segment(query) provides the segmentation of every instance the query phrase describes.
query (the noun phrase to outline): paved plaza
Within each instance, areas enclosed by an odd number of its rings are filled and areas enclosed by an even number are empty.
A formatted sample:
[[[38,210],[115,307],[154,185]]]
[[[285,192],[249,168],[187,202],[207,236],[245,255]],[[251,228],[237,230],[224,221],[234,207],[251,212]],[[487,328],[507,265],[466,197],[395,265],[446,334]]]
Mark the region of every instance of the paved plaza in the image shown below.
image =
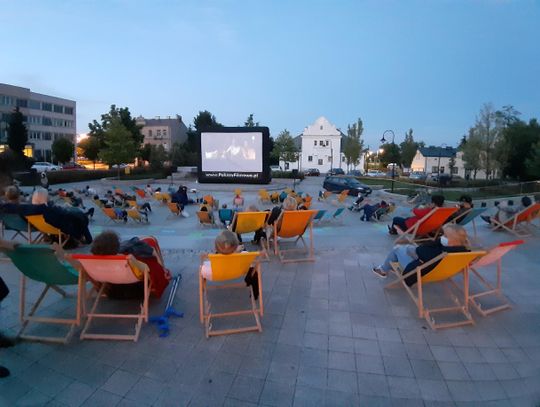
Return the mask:
[[[419,319],[413,302],[403,288],[383,289],[385,282],[372,275],[371,268],[380,263],[393,245],[394,238],[387,233],[386,222],[361,222],[358,214],[346,211],[340,221],[314,226],[315,262],[282,265],[276,258],[262,264],[265,313],[262,320],[263,332],[206,338],[199,319],[198,266],[200,253],[213,249],[213,242],[220,229],[200,227],[195,214],[196,206],[188,206],[189,218],[171,218],[165,206],[154,202],[149,225],[106,225],[106,218],[97,210],[90,228],[94,236],[104,229],[115,229],[123,238],[151,234],[159,239],[168,269],[183,276],[174,305],[185,317],[171,320],[170,336],[161,339],[155,325],[144,325],[139,342],[80,341],[76,334],[67,346],[22,342],[12,348],[0,350],[0,364],[9,368],[13,375],[0,381],[0,406],[240,406],[336,406],[540,406],[540,232],[503,258],[503,287],[514,308],[485,318],[473,312],[476,325],[438,331],[431,330],[424,319]],[[12,291],[0,308],[0,329],[14,335],[18,331],[19,272],[5,259],[0,259],[0,273]],[[234,185],[201,185],[186,181],[187,187],[198,189],[198,195],[212,193],[222,203],[232,203]],[[515,238],[506,232],[492,232],[484,225],[478,224],[478,243],[487,248]],[[50,292],[46,310],[50,314],[69,314],[74,308],[74,298],[62,298]],[[301,182],[296,189],[317,196],[323,177],[313,177]],[[406,214],[411,209],[400,199],[392,199],[386,192],[374,191],[374,198],[398,202],[397,214]],[[258,186],[243,186],[247,205],[257,203]],[[167,298],[166,293],[160,301],[151,300],[151,315],[161,315]],[[280,189],[292,186],[292,180],[275,180],[268,188]],[[315,202],[314,208],[335,211],[337,206],[329,202]],[[91,185],[101,192],[109,187],[94,181]],[[37,295],[38,284],[29,284],[30,295]]]

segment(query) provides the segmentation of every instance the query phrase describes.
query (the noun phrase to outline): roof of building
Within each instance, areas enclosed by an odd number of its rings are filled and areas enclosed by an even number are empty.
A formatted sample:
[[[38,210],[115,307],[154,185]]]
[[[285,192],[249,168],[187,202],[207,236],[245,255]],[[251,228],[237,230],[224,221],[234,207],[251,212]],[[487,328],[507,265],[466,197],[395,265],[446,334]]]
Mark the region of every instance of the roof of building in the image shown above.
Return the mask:
[[[323,116],[320,116],[314,123],[310,125],[305,128],[302,134],[305,136],[341,136],[341,132]]]
[[[420,147],[419,150],[421,154],[425,157],[435,157],[450,158],[456,156],[457,149],[450,147],[440,147],[430,146],[428,147]]]

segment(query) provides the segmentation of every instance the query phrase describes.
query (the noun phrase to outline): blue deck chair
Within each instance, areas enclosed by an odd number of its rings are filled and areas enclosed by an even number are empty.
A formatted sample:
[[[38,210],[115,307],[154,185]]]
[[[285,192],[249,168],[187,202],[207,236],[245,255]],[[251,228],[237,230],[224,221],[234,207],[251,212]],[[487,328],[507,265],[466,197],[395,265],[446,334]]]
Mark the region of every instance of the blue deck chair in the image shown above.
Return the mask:
[[[2,223],[1,232],[1,236],[4,237],[5,231],[11,231],[15,232],[11,240],[14,240],[17,236],[21,236],[22,238],[30,243],[32,243],[29,239],[28,229],[29,225],[26,220],[17,214],[0,213],[0,222]],[[36,232],[37,230],[31,225],[31,232]]]
[[[221,208],[223,209],[219,209],[218,214],[219,218],[222,223],[223,224],[227,226],[231,224],[234,214],[234,213],[233,209],[225,208]]]
[[[475,220],[478,217],[488,209],[486,208],[471,208],[464,216],[460,217],[462,219],[458,222],[454,222],[456,221],[454,219],[453,223],[457,223],[461,226],[464,226],[472,222],[474,234],[475,239],[477,235]]]
[[[71,264],[59,260],[52,247],[48,245],[23,244],[12,250],[2,250],[22,273],[21,278],[20,317],[22,325],[17,337],[25,339],[61,343],[66,343],[71,336],[76,326],[80,326],[81,318],[81,296],[84,290],[78,271]],[[55,318],[48,316],[37,316],[36,312],[50,288],[64,297],[68,296],[66,292],[57,286],[78,285],[75,317],[67,318]],[[35,335],[23,335],[30,322],[67,325],[70,329],[65,336]],[[25,310],[26,298],[26,278],[46,284],[44,288],[28,314]]]
[[[343,213],[345,209],[344,207],[340,207],[331,215],[327,216],[329,221],[342,220],[342,213]]]
[[[321,209],[320,211],[319,209],[313,220],[313,221],[317,221],[319,224],[324,217],[327,212],[327,210]]]

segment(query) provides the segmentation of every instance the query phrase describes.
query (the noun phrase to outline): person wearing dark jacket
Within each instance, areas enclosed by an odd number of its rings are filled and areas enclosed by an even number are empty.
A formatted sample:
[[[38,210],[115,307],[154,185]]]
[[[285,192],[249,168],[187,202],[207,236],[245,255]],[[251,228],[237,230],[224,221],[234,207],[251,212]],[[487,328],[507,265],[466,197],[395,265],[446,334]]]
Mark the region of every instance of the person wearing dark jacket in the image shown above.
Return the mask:
[[[414,225],[421,219],[429,213],[436,207],[442,207],[444,204],[444,196],[440,195],[433,195],[431,198],[431,204],[423,208],[415,208],[412,210],[413,216],[407,218],[399,217],[393,217],[392,225],[388,225],[389,233],[393,235],[397,234],[396,227],[403,231],[406,231]]]
[[[391,263],[398,262],[400,265],[404,275],[425,263],[435,258],[444,252],[449,253],[470,251],[470,247],[466,231],[462,226],[451,224],[447,224],[443,226],[443,235],[438,241],[423,244],[419,246],[413,245],[397,245],[388,255],[383,264],[372,269],[373,273],[380,278],[386,278],[388,273],[391,269]],[[414,273],[405,279],[405,283],[409,286],[414,285],[417,281],[417,274]],[[427,274],[435,268],[438,263],[438,261],[422,270],[422,276]]]
[[[15,342],[11,339],[5,336],[0,333],[0,348],[4,348],[14,346]],[[0,276],[0,302],[9,294],[9,290],[3,279]],[[0,248],[4,250],[12,250],[16,247],[16,243],[2,239],[0,239]],[[4,378],[10,376],[10,371],[5,367],[0,365],[0,378]]]

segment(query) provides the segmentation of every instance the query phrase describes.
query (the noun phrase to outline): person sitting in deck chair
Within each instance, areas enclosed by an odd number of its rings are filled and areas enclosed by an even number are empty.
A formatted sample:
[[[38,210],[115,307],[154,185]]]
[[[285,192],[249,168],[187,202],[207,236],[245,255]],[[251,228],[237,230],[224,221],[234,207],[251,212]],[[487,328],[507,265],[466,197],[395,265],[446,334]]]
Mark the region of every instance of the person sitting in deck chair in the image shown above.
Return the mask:
[[[276,206],[272,209],[267,221],[267,225],[272,228],[274,223],[278,218],[283,210],[288,211],[292,211],[297,210],[297,202],[295,198],[291,196],[289,196],[283,201],[283,205],[279,206]],[[259,244],[261,238],[267,238],[267,232],[261,229],[256,231],[254,237],[253,243]],[[270,232],[271,237],[273,232]]]
[[[454,221],[458,224],[464,219],[469,210],[474,207],[471,195],[462,195],[458,201],[458,211],[454,212],[446,221],[445,223],[449,223]]]
[[[461,226],[453,224],[447,224],[443,226],[443,236],[435,241],[422,244],[418,246],[414,245],[396,245],[388,255],[383,264],[375,267],[372,270],[377,277],[386,278],[388,273],[391,269],[391,263],[398,262],[403,270],[403,274],[406,274],[422,264],[430,261],[444,252],[450,253],[470,251],[470,245],[466,230]],[[414,273],[405,279],[406,285],[411,286],[417,282],[417,274]],[[421,271],[423,276],[435,268],[438,262],[437,262]]]
[[[389,205],[386,201],[382,200],[381,202],[376,203],[372,205],[368,203],[362,206],[358,211],[363,212],[360,218],[361,221],[365,221],[369,222],[373,216],[376,216],[377,211],[384,208],[388,208]]]
[[[15,341],[12,339],[7,337],[0,333],[0,348],[5,348],[10,347],[15,345]],[[0,303],[9,294],[9,290],[3,279],[0,276]],[[0,239],[0,248],[8,250],[12,250],[16,247],[16,243],[6,240]],[[4,378],[10,376],[10,371],[5,367],[0,365],[0,378]]]
[[[500,203],[496,202],[495,204],[498,209],[496,213],[493,217],[494,219],[503,224],[509,219],[513,217],[517,213],[521,211],[532,204],[532,200],[527,196],[523,196],[521,199],[520,205],[514,206],[513,200],[509,200],[506,202]],[[484,221],[491,224],[491,216],[480,216]]]
[[[431,203],[427,206],[423,208],[415,208],[412,210],[413,216],[407,218],[399,217],[393,217],[392,224],[388,226],[389,232],[392,235],[397,235],[396,226],[403,231],[407,230],[416,224],[416,223],[430,212],[436,207],[442,207],[444,204],[444,196],[440,195],[433,195],[431,198]]]

